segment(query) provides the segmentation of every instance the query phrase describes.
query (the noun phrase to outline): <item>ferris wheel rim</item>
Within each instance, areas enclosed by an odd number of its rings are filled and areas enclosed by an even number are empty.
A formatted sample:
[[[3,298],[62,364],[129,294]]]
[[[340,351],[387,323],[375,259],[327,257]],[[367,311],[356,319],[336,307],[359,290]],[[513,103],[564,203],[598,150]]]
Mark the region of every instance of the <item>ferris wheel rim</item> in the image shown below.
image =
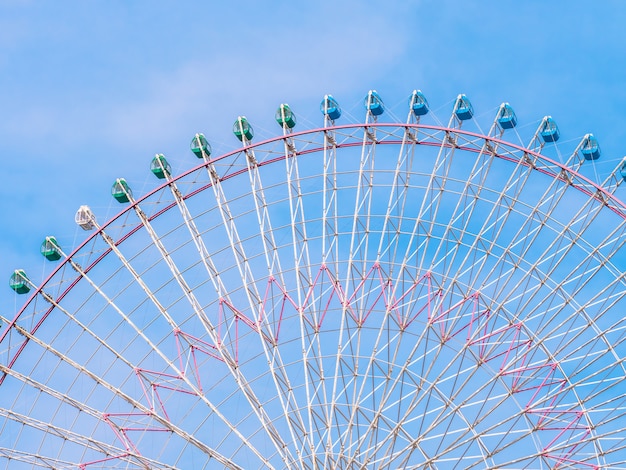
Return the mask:
[[[93,230],[50,274],[37,287],[42,288],[68,261],[73,256],[88,244],[95,237],[110,225],[142,202],[175,182],[215,163],[243,152],[291,138],[344,129],[388,128],[423,129],[458,134],[491,142],[520,151],[533,156],[575,176],[580,179],[617,205],[621,206],[624,212],[613,211],[622,218],[626,220],[626,203],[608,191],[599,184],[594,182],[577,171],[538,152],[499,138],[458,128],[411,123],[368,122],[370,123],[343,124],[294,132],[289,134],[276,136],[256,143],[250,142],[242,147],[229,151],[189,169],[156,186],[127,205],[122,210],[110,217],[97,230]],[[442,140],[441,142],[418,142],[419,145],[436,146],[443,146],[447,148],[453,148],[474,153],[481,153],[482,149],[453,145]],[[210,188],[213,183],[209,183],[204,186],[195,190],[188,194],[183,196],[185,200]],[[259,163],[259,167],[286,160],[286,155],[280,155],[272,159]],[[322,151],[325,147],[319,147],[293,153],[295,157]],[[248,172],[248,168],[242,168],[220,180],[224,181]],[[524,165],[532,170],[541,172],[552,178],[559,178],[559,174],[542,171],[532,165]],[[152,216],[150,220],[175,207],[176,203],[170,203]],[[498,152],[489,152],[493,157],[512,162],[524,163],[520,161],[505,157]],[[363,144],[356,143],[337,143],[335,148],[357,147]],[[376,143],[378,145],[399,145],[401,141],[383,140]],[[578,185],[571,186],[587,196],[593,196],[593,193]],[[36,290],[26,301],[24,305],[28,305],[40,290]],[[134,232],[131,231],[118,240],[119,245]],[[0,343],[5,338],[0,334]]]
[[[623,209],[619,211],[607,205],[614,213],[626,220],[626,203],[576,170],[524,146],[510,142],[501,138],[449,126],[431,125],[418,123],[382,122],[365,120],[366,122],[343,124],[335,124],[325,127],[293,131],[287,134],[279,135],[257,142],[245,141],[243,146],[216,156],[170,178],[132,201],[90,233],[87,237],[64,258],[37,287],[25,302],[7,326],[0,331],[0,344],[17,321],[28,307],[40,294],[44,294],[43,289],[54,276],[68,264],[72,258],[108,227],[121,217],[130,212],[144,201],[165,188],[194,173],[213,164],[242,153],[292,138],[344,130],[356,130],[372,128],[394,128],[424,130],[461,135],[484,141],[515,150],[534,157],[577,177],[606,198]],[[484,148],[454,145],[443,138],[439,141],[417,142],[418,145],[437,147],[454,148],[476,154],[485,152]],[[553,179],[560,179],[560,175],[542,170],[525,162],[504,156],[501,152],[488,151],[492,157],[523,165],[534,171],[538,171]],[[61,301],[73,289],[83,276],[78,275],[56,299]],[[112,249],[107,249],[84,269],[86,274],[110,253]],[[289,157],[284,153],[259,163],[259,167],[283,161]],[[118,246],[143,227],[139,223],[115,242]],[[322,146],[295,152],[291,157],[297,157],[322,151],[326,148]],[[171,202],[154,214],[148,219],[153,220],[176,206],[176,202]],[[226,176],[219,181],[225,181],[249,172],[249,168],[244,167]],[[364,143],[356,141],[345,143],[336,142],[334,148],[361,147]],[[209,183],[183,196],[185,200],[210,188],[213,183]],[[46,318],[56,307],[51,305],[30,333],[36,332]],[[579,185],[573,184],[571,186],[586,196],[593,197],[594,193]],[[399,145],[401,141],[384,139],[376,142],[376,145]],[[11,367],[22,351],[23,346],[11,362]],[[3,373],[0,377],[0,387],[7,375]]]
[[[514,147],[523,152],[528,153],[547,161],[562,169],[574,173],[575,171],[545,157],[538,152],[532,152],[522,146],[518,146],[502,140],[479,134],[448,127],[390,123],[366,123],[364,124],[345,125],[314,129],[277,137],[243,147],[214,158],[170,179],[134,201],[108,220],[88,237],[80,246],[73,250],[43,283],[39,285],[37,289],[26,303],[20,312],[24,311],[38,294],[45,294],[43,290],[53,276],[68,263],[71,258],[88,244],[95,237],[115,221],[151,196],[175,182],[211,164],[231,156],[237,155],[248,150],[284,140],[290,137],[303,136],[341,129],[350,129],[385,128],[385,127],[427,129],[465,135],[509,147]],[[116,241],[116,245],[120,245],[129,237],[143,227],[139,223]],[[111,252],[107,250],[99,255],[84,271],[88,272]],[[175,207],[176,203],[170,203],[151,216],[150,221]],[[212,187],[211,182],[185,195],[184,199],[189,198]],[[82,275],[78,275],[61,295],[56,299],[60,300],[82,279]],[[287,154],[258,163],[259,167],[287,159]],[[319,153],[327,147],[318,147],[295,153],[295,156],[305,155],[309,153]],[[233,178],[250,171],[244,168],[228,175],[223,180]],[[339,143],[335,145],[336,149],[366,144]],[[421,143],[426,145],[454,147],[443,142],[437,142]],[[457,148],[464,151],[478,153],[480,149],[461,146]],[[376,143],[383,145],[387,144],[396,145],[401,142],[392,140],[387,140]],[[489,157],[498,157],[510,161],[515,160],[504,158],[499,152],[490,154],[486,151]],[[592,193],[585,191],[580,187],[572,186],[590,197]],[[546,174],[553,179],[558,179],[558,174]],[[37,325],[38,329],[45,319],[45,315]],[[592,185],[601,190],[599,186],[587,180]],[[54,305],[49,308],[48,313],[55,309]],[[607,195],[616,199],[614,195],[607,193]],[[583,180],[584,176],[576,172]],[[531,165],[529,169],[537,169]],[[1,337],[0,342],[5,338]]]

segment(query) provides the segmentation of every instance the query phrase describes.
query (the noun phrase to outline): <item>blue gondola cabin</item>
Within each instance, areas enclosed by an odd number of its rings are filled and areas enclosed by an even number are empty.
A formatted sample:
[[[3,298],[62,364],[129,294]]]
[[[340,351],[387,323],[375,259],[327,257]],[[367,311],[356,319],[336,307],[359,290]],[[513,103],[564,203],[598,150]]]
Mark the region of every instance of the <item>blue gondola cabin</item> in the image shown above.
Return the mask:
[[[581,152],[586,160],[595,160],[599,158],[601,154],[601,152],[597,138],[591,134],[587,134],[583,139],[581,147]]]
[[[427,114],[429,109],[427,100],[423,93],[419,90],[414,90],[412,94],[409,99],[409,105],[412,111],[415,116],[422,116]]]
[[[341,115],[341,109],[338,104],[336,100],[330,95],[325,95],[325,96],[320,105],[320,109],[322,113],[332,120],[338,119]]]
[[[364,103],[365,108],[374,116],[380,116],[384,111],[384,104],[381,98],[378,93],[374,90],[370,90],[365,98]]]
[[[545,116],[542,122],[540,133],[541,137],[545,143],[558,141],[560,134],[558,127],[555,121],[549,116]]]
[[[467,97],[463,94],[460,94],[457,98],[454,109],[454,113],[458,119],[462,121],[470,119],[473,117],[474,111],[471,103]]]
[[[500,106],[498,114],[497,121],[499,125],[502,129],[511,129],[515,127],[517,123],[516,115],[512,107],[508,103],[504,103]]]
[[[626,180],[626,157],[622,162],[620,169],[620,175],[625,182]]]

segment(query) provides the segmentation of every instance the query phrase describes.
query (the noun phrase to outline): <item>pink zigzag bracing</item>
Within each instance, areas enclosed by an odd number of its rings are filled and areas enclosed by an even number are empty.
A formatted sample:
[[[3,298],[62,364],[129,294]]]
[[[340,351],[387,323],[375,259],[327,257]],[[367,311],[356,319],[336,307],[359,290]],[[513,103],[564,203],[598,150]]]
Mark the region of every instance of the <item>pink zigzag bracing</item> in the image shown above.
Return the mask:
[[[131,438],[128,432],[170,432],[169,428],[157,426],[132,426],[116,424],[112,418],[118,418],[126,420],[136,417],[143,417],[151,419],[160,412],[166,420],[170,420],[164,401],[161,397],[159,390],[167,390],[197,396],[198,392],[192,389],[183,380],[192,376],[199,393],[203,393],[201,378],[197,360],[196,353],[202,353],[212,358],[223,361],[217,352],[217,347],[180,330],[175,330],[174,334],[178,351],[180,374],[172,374],[140,368],[134,369],[150,412],[120,413],[109,413],[103,414],[103,419],[122,443],[127,451],[126,453],[80,464],[79,468],[84,469],[88,466],[118,459],[141,456],[141,453]],[[187,369],[184,359],[189,363],[189,374],[185,373]],[[141,462],[141,467],[146,467],[145,463]],[[184,357],[187,350],[187,358]]]
[[[357,326],[364,326],[378,307],[384,307],[402,331],[409,329],[419,318],[439,334],[443,343],[458,338],[473,352],[478,362],[496,364],[497,373],[506,381],[513,394],[526,397],[526,414],[536,416],[537,431],[554,435],[544,449],[543,457],[555,461],[557,465],[579,465],[590,468],[596,466],[571,459],[591,430],[580,423],[583,412],[576,410],[564,411],[556,408],[558,400],[565,388],[566,380],[556,376],[557,364],[553,362],[529,364],[529,355],[533,346],[532,340],[523,334],[523,325],[520,321],[497,326],[496,317],[486,305],[480,292],[476,291],[444,308],[442,289],[434,285],[432,273],[428,272],[416,277],[396,299],[393,283],[386,277],[381,265],[374,263],[349,295],[341,282],[322,264],[312,283],[304,293],[301,305],[274,276],[268,279],[257,321],[253,320],[226,299],[220,299],[218,305],[217,344],[211,344],[180,329],[173,331],[178,351],[180,374],[172,374],[139,368],[135,371],[151,413],[127,413],[107,414],[103,417],[129,453],[105,459],[126,458],[130,455],[141,455],[127,433],[135,431],[169,431],[162,427],[116,425],[110,417],[131,418],[137,416],[152,417],[158,413],[170,420],[159,390],[166,390],[193,395],[203,392],[200,370],[196,354],[200,353],[223,362],[220,351],[226,346],[224,340],[229,322],[234,326],[234,361],[239,362],[239,321],[258,334],[269,344],[279,345],[281,326],[289,309],[297,313],[316,334],[322,330],[326,316],[333,304],[337,304]],[[576,430],[581,431],[580,439],[565,448],[561,453],[550,452],[551,448],[559,447],[559,439]],[[322,308],[315,308],[315,292],[326,288],[325,296],[320,295],[317,300],[322,302]],[[538,398],[552,394],[550,402],[541,406],[535,404]],[[191,379],[198,391],[189,387],[184,378]],[[81,464],[81,468],[104,461],[100,460]],[[357,305],[362,298],[366,299],[365,304]]]
[[[145,417],[151,419],[154,414],[150,413],[135,412],[137,413],[104,413],[102,419],[106,422],[117,438],[121,441],[127,452],[79,464],[79,468],[83,470],[90,466],[96,465],[115,460],[132,458],[137,461],[137,467],[144,468],[151,468],[150,463],[146,460],[142,459],[141,453],[129,435],[129,433],[138,432],[170,432],[170,430],[164,427],[153,426],[145,425],[139,422],[129,426],[128,423],[120,424],[116,423],[114,419],[119,418],[125,421],[129,419]]]

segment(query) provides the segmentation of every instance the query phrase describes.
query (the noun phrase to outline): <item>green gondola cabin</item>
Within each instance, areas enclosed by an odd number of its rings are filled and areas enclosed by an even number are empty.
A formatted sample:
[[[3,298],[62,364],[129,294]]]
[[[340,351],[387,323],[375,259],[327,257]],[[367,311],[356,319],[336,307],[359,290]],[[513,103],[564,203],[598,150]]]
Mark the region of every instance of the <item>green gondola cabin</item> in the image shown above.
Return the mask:
[[[60,247],[58,244],[56,239],[52,236],[46,237],[41,246],[40,251],[43,256],[50,261],[56,261],[61,258]]]
[[[204,135],[201,133],[197,133],[193,138],[190,145],[191,150],[197,158],[201,158],[205,157],[208,158],[211,154],[211,147]]]
[[[171,167],[167,160],[163,154],[157,154],[152,160],[150,168],[152,172],[157,178],[161,179],[165,179],[166,177],[171,175]]]
[[[253,129],[245,116],[239,116],[233,125],[233,132],[238,139],[243,142],[244,137],[247,141],[251,141],[254,135]]]
[[[9,283],[10,287],[18,294],[25,294],[29,292],[30,288],[29,281],[26,275],[24,270],[19,269],[14,271],[10,278]]]
[[[281,104],[277,110],[275,116],[277,123],[282,127],[293,128],[296,124],[296,119],[295,115],[287,104]]]
[[[120,203],[124,203],[129,202],[130,198],[132,198],[132,192],[126,181],[122,178],[118,178],[112,186],[111,191],[112,196]]]

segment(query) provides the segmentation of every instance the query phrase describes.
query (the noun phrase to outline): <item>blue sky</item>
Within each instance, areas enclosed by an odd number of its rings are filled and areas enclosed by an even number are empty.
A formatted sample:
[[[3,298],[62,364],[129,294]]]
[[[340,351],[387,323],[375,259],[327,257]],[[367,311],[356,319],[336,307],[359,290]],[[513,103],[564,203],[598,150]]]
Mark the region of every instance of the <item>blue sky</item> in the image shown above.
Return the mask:
[[[604,153],[597,169],[604,177],[626,153],[626,91],[626,50],[622,24],[626,23],[626,4],[623,0],[587,1],[492,0],[470,1],[265,1],[214,2],[202,1],[37,1],[0,0],[0,151],[5,175],[0,190],[0,282],[6,282],[14,268],[24,267],[35,282],[41,281],[44,260],[39,254],[39,244],[46,235],[55,235],[68,252],[86,236],[72,221],[79,205],[88,203],[102,222],[121,209],[109,194],[113,179],[124,176],[139,195],[157,184],[147,168],[154,153],[166,153],[177,173],[197,163],[187,146],[194,132],[204,132],[218,153],[238,146],[230,130],[235,117],[244,113],[254,125],[259,139],[279,132],[272,120],[278,103],[289,102],[303,126],[322,124],[318,104],[324,93],[332,93],[349,113],[360,116],[362,99],[369,89],[377,89],[389,107],[399,116],[404,116],[407,96],[415,87],[423,90],[439,118],[446,123],[456,94],[467,93],[485,129],[502,100],[512,103],[521,124],[534,129],[545,114],[553,115],[560,126],[565,154],[586,132],[593,132],[599,139]],[[0,289],[4,315],[11,316],[22,301],[7,287]]]

